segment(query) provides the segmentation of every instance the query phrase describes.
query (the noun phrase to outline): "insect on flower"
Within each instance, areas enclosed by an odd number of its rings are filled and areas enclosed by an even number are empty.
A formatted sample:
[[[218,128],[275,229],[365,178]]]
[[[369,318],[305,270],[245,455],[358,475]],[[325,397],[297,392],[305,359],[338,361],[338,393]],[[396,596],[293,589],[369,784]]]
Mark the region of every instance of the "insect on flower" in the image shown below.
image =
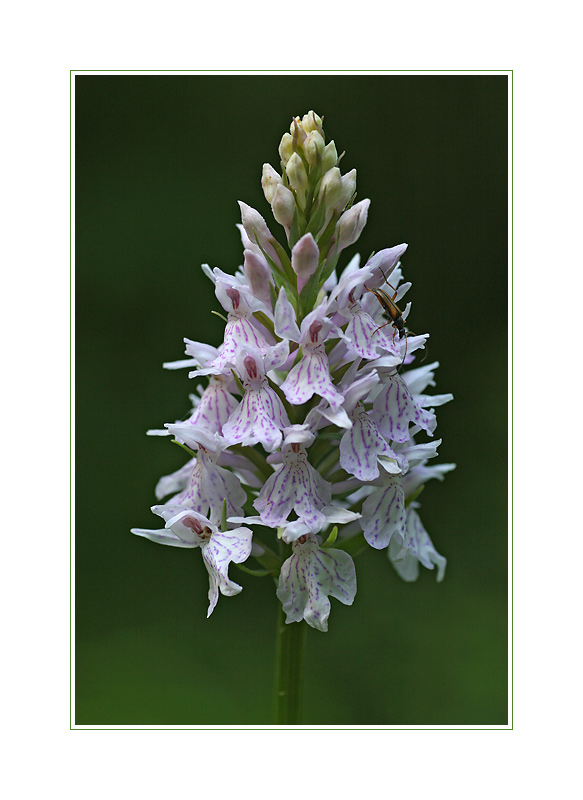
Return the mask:
[[[385,282],[394,292],[391,298],[384,289],[370,289],[364,284],[364,288],[375,296],[383,309],[383,313],[389,317],[389,321],[380,326],[375,333],[388,325],[393,325],[394,329],[393,338],[393,342],[397,331],[400,339],[416,335],[411,331],[406,331],[403,317],[400,309],[395,302],[398,291],[389,282],[384,272],[381,267],[381,272],[385,278]],[[404,363],[407,355],[407,341],[405,344],[405,355],[402,363]],[[421,361],[422,363],[427,356],[427,348]]]
[[[389,321],[377,329],[377,331],[388,325],[392,324],[395,330],[393,336],[393,340],[396,333],[399,332],[399,339],[407,336],[401,311],[394,301],[398,292],[395,290],[391,298],[383,289],[369,289],[365,284],[364,288],[376,297],[383,309],[383,312],[390,317]],[[385,277],[388,286],[392,289],[395,288],[390,285]]]

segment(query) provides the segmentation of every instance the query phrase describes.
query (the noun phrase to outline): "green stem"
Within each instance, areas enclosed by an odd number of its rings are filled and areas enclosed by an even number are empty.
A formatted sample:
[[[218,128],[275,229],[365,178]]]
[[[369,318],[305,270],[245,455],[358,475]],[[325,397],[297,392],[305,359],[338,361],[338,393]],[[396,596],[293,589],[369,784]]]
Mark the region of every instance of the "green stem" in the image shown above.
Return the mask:
[[[303,621],[286,624],[283,609],[279,604],[277,623],[275,698],[275,725],[301,725],[301,713],[303,681],[303,661],[307,624]]]

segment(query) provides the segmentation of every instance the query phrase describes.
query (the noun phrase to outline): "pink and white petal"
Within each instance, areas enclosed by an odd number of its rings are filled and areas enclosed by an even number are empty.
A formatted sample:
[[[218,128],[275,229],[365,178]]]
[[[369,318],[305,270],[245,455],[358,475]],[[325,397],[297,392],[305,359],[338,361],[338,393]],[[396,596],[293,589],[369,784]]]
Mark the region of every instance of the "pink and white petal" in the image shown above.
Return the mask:
[[[432,408],[441,406],[453,400],[453,394],[449,393],[438,395],[429,395],[421,394],[415,396],[415,401],[420,408]]]
[[[344,398],[334,386],[330,375],[329,364],[325,352],[304,353],[300,362],[293,367],[281,387],[288,401],[295,405],[300,405],[308,401],[315,394],[326,399],[332,408],[338,408],[342,403]]]
[[[422,395],[428,386],[435,386],[434,375],[434,370],[439,366],[439,362],[435,362],[413,369],[407,371],[402,376],[409,388],[412,395]]]
[[[277,265],[281,267],[280,261],[276,251],[272,244],[275,240],[269,229],[265,220],[259,212],[242,201],[238,201],[241,210],[242,224],[248,239],[253,245],[261,247],[265,252]]]
[[[241,563],[249,557],[252,547],[252,532],[246,528],[240,528],[225,532],[215,531],[208,542],[201,546],[203,559],[209,575],[209,605],[207,617],[212,613],[218,600],[219,591],[226,596],[231,596],[241,592],[243,588],[228,577],[228,567],[231,562]]]
[[[322,511],[326,518],[327,524],[347,524],[360,518],[361,514],[357,513],[336,505],[331,505],[322,507]]]
[[[286,623],[298,622],[304,619],[312,627],[321,631],[327,631],[331,606],[329,597],[335,597],[344,604],[351,605],[356,593],[356,574],[352,558],[344,551],[334,549],[322,550],[314,539],[308,538],[305,542],[297,541],[292,544],[292,555],[282,566],[278,585],[277,594],[286,615]]]
[[[292,268],[297,276],[297,289],[301,292],[312,274],[315,272],[318,266],[319,254],[319,249],[311,233],[307,233],[298,240],[292,249],[291,256],[291,262]]]
[[[307,423],[290,425],[284,429],[284,434],[285,438],[284,443],[286,445],[303,445],[304,447],[308,447],[315,441],[315,434]]]
[[[202,475],[202,489],[210,510],[209,519],[216,524],[221,518],[224,500],[227,499],[227,516],[241,516],[243,512],[243,507],[247,499],[247,495],[236,475],[229,471],[218,466],[212,455],[202,452],[200,456],[203,468]]]
[[[315,533],[322,529],[326,522],[326,517],[320,510],[331,502],[331,487],[308,462],[306,452],[297,452],[283,452],[284,464],[280,470],[269,477],[253,505],[259,512],[264,524],[271,527],[279,527],[285,524],[290,513],[293,508],[300,520],[306,524],[311,531]]]
[[[292,305],[288,299],[284,288],[282,287],[279,292],[274,311],[275,323],[275,332],[278,337],[296,342],[300,342],[300,332],[296,320],[295,312]]]
[[[281,537],[285,543],[290,544],[297,540],[301,537],[310,534],[310,529],[302,520],[298,519],[286,525],[281,531]]]
[[[309,413],[316,412],[330,422],[340,428],[348,429],[352,427],[352,422],[344,408],[341,406],[337,408],[333,408],[326,404],[321,404]]]
[[[185,465],[178,470],[168,475],[161,477],[155,488],[155,497],[159,500],[171,494],[185,490],[197,461],[193,458],[188,461]]]
[[[260,389],[248,390],[239,406],[222,428],[225,440],[230,444],[240,443],[246,446],[251,446],[260,442],[268,452],[272,452],[280,446],[282,441],[282,429],[289,425],[289,419],[280,399],[274,391],[266,384]]]
[[[198,458],[193,467],[185,488],[176,495],[172,497],[163,504],[152,506],[151,510],[156,514],[160,516],[166,521],[172,517],[179,510],[185,508],[191,509],[197,513],[204,514],[208,512],[209,505],[204,491],[203,482],[204,467]]]
[[[339,309],[345,309],[349,302],[349,294],[358,297],[362,294],[362,288],[367,281],[372,275],[372,271],[366,268],[360,269],[355,268],[351,270],[351,266],[354,262],[354,258],[347,266],[342,275],[337,285],[332,292],[329,298],[328,305],[329,309],[333,304]]]
[[[428,466],[421,464],[413,468],[407,473],[403,479],[403,489],[406,498],[411,497],[419,488],[422,485],[432,478],[442,481],[447,473],[455,469],[457,465],[450,463]]]
[[[386,454],[382,454],[378,455],[378,464],[388,473],[394,475],[405,474],[409,468],[409,464],[406,458],[402,455],[391,451],[392,455]]]
[[[371,316],[362,310],[352,313],[345,334],[350,349],[357,355],[370,360],[379,357],[378,347],[395,355],[398,355],[398,348],[395,344],[395,336],[386,334],[385,330],[392,330],[390,323],[385,327],[383,322],[380,327]]]
[[[434,414],[419,407],[404,380],[397,373],[389,377],[388,383],[378,395],[373,404],[373,416],[381,433],[388,439],[401,443],[406,442],[410,438],[409,425],[414,424],[424,429],[429,435],[433,435],[437,422]]]
[[[379,385],[381,378],[375,369],[372,370],[356,378],[352,378],[345,384],[343,380],[340,387],[345,399],[343,406],[348,413],[352,412],[359,401],[364,401],[373,390]],[[345,376],[346,378],[351,370],[349,370]],[[366,402],[371,402],[370,399]]]
[[[170,362],[163,362],[163,368],[171,370],[180,369],[190,367],[197,367],[198,363],[195,359],[183,359]]]
[[[217,357],[219,352],[218,349],[213,346],[206,343],[194,341],[184,337],[184,343],[186,344],[185,353],[196,361],[200,365],[202,366],[209,363]]]
[[[360,521],[366,541],[376,549],[383,549],[388,546],[393,534],[398,533],[404,537],[405,523],[404,495],[400,479],[387,476],[384,486],[380,487],[365,500],[362,507],[362,517]]]
[[[293,486],[295,475],[284,465],[279,471],[268,478],[253,505],[259,513],[263,525],[275,528],[284,525],[294,506],[295,498],[294,486]]]
[[[271,311],[271,298],[270,293],[271,271],[267,262],[263,254],[259,255],[251,250],[244,250],[244,271],[252,294],[264,304],[267,310]]]
[[[227,391],[221,379],[212,379],[203,394],[194,412],[188,421],[191,425],[199,425],[212,432],[221,434],[223,425],[237,407],[238,401],[231,393]]]
[[[438,455],[437,450],[443,439],[439,439],[417,445],[406,445],[398,447],[399,454],[403,455],[406,458],[411,469],[425,461]]]
[[[394,247],[381,250],[374,254],[363,267],[373,271],[373,275],[368,284],[370,288],[379,288],[390,278],[391,274],[396,268],[401,257],[407,249],[408,245],[404,243]],[[397,284],[391,281],[391,285],[396,286]]]
[[[133,528],[130,533],[149,539],[154,542],[180,548],[194,548],[198,546],[198,544],[185,542],[170,530],[160,529],[162,530],[152,530]]]
[[[418,565],[420,563],[429,570],[437,566],[437,581],[441,582],[444,576],[447,560],[437,552],[426,531],[417,512],[412,504],[407,510],[406,529],[406,535],[399,548],[399,543],[395,536],[395,544],[391,541],[388,554],[395,568],[402,578],[407,581],[417,580],[419,570]]]
[[[188,421],[171,424],[167,423],[165,426],[172,435],[180,442],[186,445],[192,449],[198,449],[202,446],[211,452],[216,452],[225,448],[226,444],[222,436],[217,433],[207,429],[200,423],[195,425]]]
[[[224,336],[224,342],[219,355],[210,366],[216,369],[224,370],[227,365],[235,365],[238,353],[240,348],[248,346],[255,347],[263,354],[267,353],[271,346],[248,318],[237,316],[230,316],[225,327]]]
[[[370,481],[379,477],[378,456],[383,455],[396,458],[396,456],[380,434],[374,421],[368,415],[362,406],[358,406],[352,416],[353,425],[351,429],[346,431],[342,437],[340,444],[340,464],[343,469],[363,481]]]
[[[165,527],[180,539],[192,546],[199,546],[202,541],[198,534],[205,529],[210,532],[210,522],[206,516],[190,509],[181,508],[172,516],[167,519]]]
[[[272,370],[276,370],[282,368],[289,356],[289,340],[283,339],[282,341],[268,351],[268,352],[264,357],[264,367],[266,373]]]
[[[310,464],[306,462],[306,469],[297,472],[296,497],[294,508],[298,516],[308,527],[312,533],[318,533],[326,524],[326,518],[321,509],[331,501],[331,487]]]

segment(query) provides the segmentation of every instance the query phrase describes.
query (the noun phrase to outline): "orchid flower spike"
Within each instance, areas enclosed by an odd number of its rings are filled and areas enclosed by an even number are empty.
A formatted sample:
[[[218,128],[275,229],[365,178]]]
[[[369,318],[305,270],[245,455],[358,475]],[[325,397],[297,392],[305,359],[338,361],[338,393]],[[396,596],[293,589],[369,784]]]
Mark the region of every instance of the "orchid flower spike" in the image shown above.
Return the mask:
[[[247,572],[271,575],[288,624],[304,621],[318,631],[327,631],[332,598],[351,606],[357,587],[353,554],[363,547],[385,551],[396,572],[405,581],[417,580],[420,564],[443,580],[446,564],[420,520],[420,494],[427,480],[444,477],[455,465],[427,463],[437,457],[436,409],[453,399],[451,394],[429,394],[438,364],[417,361],[429,334],[408,331],[412,305],[401,300],[412,286],[403,277],[407,243],[378,250],[362,265],[358,254],[343,263],[345,249],[356,243],[367,221],[370,199],[356,200],[356,169],[341,173],[336,145],[326,139],[322,117],[312,112],[294,119],[279,143],[279,169],[263,163],[260,182],[274,221],[240,200],[241,267],[233,273],[203,264],[203,273],[213,282],[216,298],[227,318],[222,342],[208,344],[186,339],[186,359],[165,363],[167,369],[189,368],[189,378],[197,380],[183,418],[148,433],[172,438],[187,452],[183,467],[157,481],[153,512],[165,521],[162,530],[132,529],[138,536],[183,549],[200,549],[209,577],[209,616],[221,595],[233,596],[243,589],[227,572],[232,564]],[[441,547],[442,530],[431,532]],[[422,330],[422,320],[414,319],[415,330]]]

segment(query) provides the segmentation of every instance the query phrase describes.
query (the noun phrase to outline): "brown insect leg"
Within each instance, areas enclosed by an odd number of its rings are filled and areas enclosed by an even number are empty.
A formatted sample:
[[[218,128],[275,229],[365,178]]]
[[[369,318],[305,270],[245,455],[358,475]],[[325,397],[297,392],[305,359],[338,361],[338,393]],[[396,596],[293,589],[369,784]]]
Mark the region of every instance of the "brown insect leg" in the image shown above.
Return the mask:
[[[372,335],[374,335],[380,330],[388,325],[394,324],[393,323],[393,321],[391,320],[389,321],[378,328],[374,331]],[[393,341],[394,339],[394,334],[393,336]]]

